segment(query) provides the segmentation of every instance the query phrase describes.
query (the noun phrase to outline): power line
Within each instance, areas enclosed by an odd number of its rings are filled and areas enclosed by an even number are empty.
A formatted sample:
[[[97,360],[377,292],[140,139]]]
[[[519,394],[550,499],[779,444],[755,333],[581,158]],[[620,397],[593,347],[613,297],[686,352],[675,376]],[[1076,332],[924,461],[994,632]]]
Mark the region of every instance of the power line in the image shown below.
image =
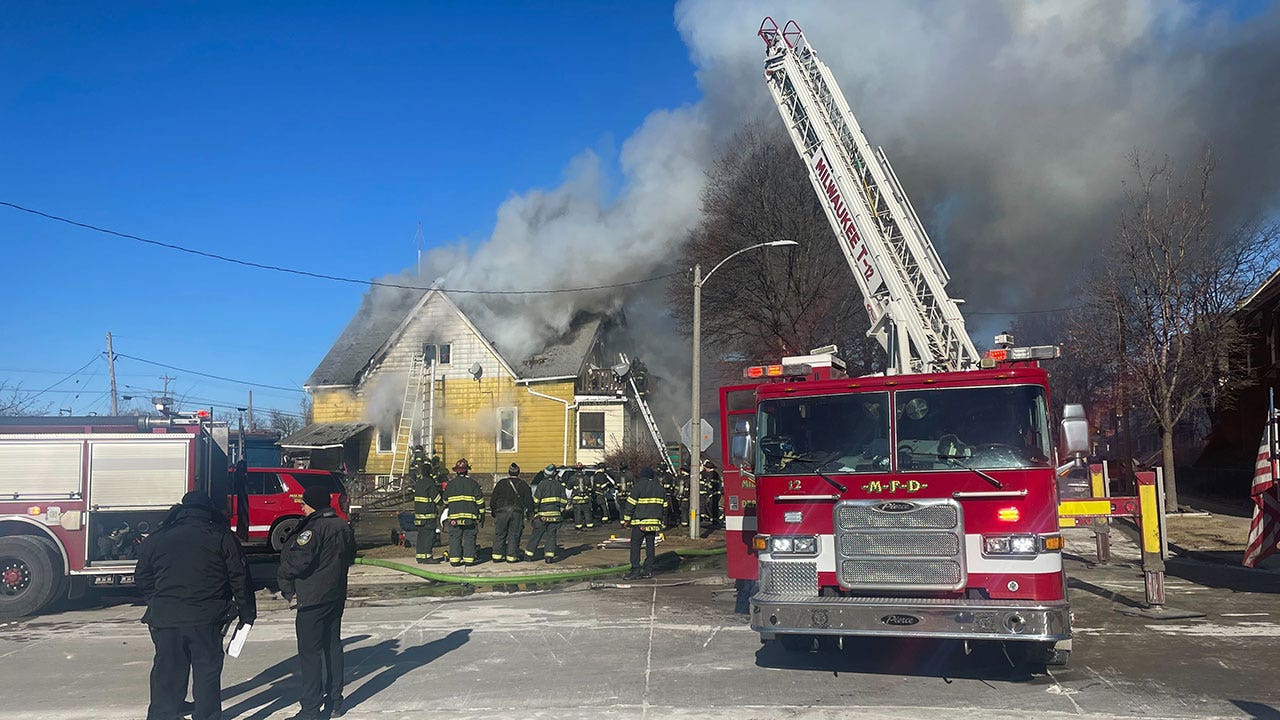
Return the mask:
[[[644,284],[683,274],[683,271],[675,271],[643,279],[618,283],[583,287],[536,290],[487,290],[442,288],[360,279],[315,272],[282,266],[255,262],[151,239],[98,226],[0,200],[0,205],[58,222],[93,231],[206,258],[248,267],[318,279],[352,284],[425,291],[434,289],[455,294],[526,295],[568,293],[612,289]]]
[[[82,372],[99,359],[100,355],[96,354],[85,365],[45,388],[45,389],[25,399],[28,401],[33,400],[50,391],[59,385]]]
[[[305,394],[305,390],[300,389],[241,380],[192,370],[120,353],[116,353],[117,356],[164,368],[208,378],[244,385],[293,392]]]

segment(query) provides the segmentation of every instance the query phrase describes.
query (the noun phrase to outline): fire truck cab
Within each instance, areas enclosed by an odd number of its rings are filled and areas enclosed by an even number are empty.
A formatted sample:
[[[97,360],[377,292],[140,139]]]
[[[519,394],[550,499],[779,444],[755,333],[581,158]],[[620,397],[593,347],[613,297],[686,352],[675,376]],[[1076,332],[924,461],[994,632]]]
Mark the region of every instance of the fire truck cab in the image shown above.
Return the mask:
[[[845,378],[828,361],[817,369],[810,358],[788,358],[780,365],[749,368],[746,376],[768,381],[722,389],[722,427],[726,432],[726,507],[731,576],[758,580],[758,590],[750,600],[750,623],[764,641],[777,641],[789,650],[809,650],[822,638],[887,635],[1020,642],[1041,662],[1066,663],[1071,633],[1057,513],[1056,452],[1049,417],[1047,374],[1033,362],[963,372]]]

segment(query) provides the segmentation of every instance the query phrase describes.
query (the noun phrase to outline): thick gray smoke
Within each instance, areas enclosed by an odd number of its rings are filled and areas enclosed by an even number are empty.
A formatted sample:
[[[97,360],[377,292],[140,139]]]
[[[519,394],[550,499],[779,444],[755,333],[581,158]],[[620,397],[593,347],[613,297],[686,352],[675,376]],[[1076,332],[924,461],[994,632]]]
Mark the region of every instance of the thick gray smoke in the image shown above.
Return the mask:
[[[762,17],[795,18],[833,71],[871,142],[884,146],[953,274],[953,294],[967,299],[972,312],[1051,307],[1072,302],[1070,285],[1111,233],[1127,167],[1125,154],[1136,148],[1188,162],[1208,143],[1219,160],[1217,207],[1223,223],[1275,210],[1280,183],[1280,139],[1275,115],[1280,106],[1280,9],[1274,6],[1251,19],[1232,18],[1227,8],[1167,0],[940,3],[773,2],[730,0],[688,0],[677,5],[674,22],[689,48],[704,99],[692,107],[655,110],[622,148],[623,190],[608,199],[597,156],[587,152],[569,162],[563,185],[510,198],[498,210],[494,234],[480,245],[439,249],[426,259],[423,278],[456,288],[522,289],[620,283],[671,270],[671,258],[697,218],[705,170],[736,129],[751,119],[782,129],[761,77],[763,46],[755,34]],[[516,357],[534,352],[567,328],[576,311],[618,309],[634,290],[577,294],[485,298],[466,309],[482,315],[500,348]],[[669,332],[638,353],[685,353]],[[646,328],[660,327],[662,305],[649,301],[630,311],[659,315],[642,320]]]
[[[1231,19],[1225,8],[1167,1],[1117,2],[1112,1],[856,3],[840,0],[806,3],[682,2],[676,20],[694,55],[712,126],[723,127],[726,119],[764,114],[779,122],[760,80],[761,42],[752,35],[763,15],[771,14],[780,24],[793,17],[835,75],[870,141],[884,147],[954,276],[953,287],[975,312],[1051,307],[1069,301],[1067,285],[1111,233],[1127,167],[1125,155],[1135,148],[1191,163],[1207,142],[1218,159],[1218,217],[1225,223],[1278,208],[1280,146],[1276,112],[1280,107],[1280,8],[1244,22]]]

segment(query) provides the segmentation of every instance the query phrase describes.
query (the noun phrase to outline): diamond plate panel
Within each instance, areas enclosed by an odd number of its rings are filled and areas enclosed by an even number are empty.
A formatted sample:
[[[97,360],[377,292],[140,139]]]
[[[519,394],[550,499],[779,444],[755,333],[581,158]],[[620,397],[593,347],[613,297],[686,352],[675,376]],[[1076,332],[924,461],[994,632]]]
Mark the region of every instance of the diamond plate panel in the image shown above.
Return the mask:
[[[761,591],[766,594],[792,594],[808,596],[816,596],[818,587],[816,562],[761,562],[760,567],[760,579]]]

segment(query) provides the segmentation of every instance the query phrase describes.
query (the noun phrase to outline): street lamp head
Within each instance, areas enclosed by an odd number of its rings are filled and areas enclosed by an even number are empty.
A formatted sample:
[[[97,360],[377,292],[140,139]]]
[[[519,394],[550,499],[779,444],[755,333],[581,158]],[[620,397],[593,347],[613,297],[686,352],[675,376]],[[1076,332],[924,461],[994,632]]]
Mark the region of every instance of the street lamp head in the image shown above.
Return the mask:
[[[800,244],[796,241],[792,240],[782,240],[778,241],[773,241],[766,244],[766,246],[772,247],[793,246],[797,246]]]

